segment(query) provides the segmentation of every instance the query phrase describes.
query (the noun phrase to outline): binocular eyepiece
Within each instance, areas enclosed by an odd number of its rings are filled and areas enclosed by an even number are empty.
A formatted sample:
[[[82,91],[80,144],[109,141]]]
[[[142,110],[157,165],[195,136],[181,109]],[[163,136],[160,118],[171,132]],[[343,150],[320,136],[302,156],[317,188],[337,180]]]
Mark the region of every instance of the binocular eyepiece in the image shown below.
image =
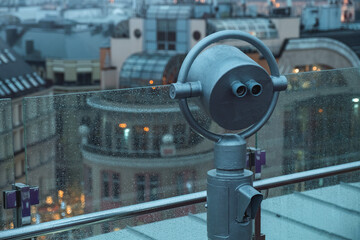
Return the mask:
[[[259,96],[262,92],[262,85],[254,80],[250,80],[243,84],[242,82],[238,81],[233,82],[232,85],[232,90],[235,96],[241,98],[245,96],[248,92],[253,96]]]

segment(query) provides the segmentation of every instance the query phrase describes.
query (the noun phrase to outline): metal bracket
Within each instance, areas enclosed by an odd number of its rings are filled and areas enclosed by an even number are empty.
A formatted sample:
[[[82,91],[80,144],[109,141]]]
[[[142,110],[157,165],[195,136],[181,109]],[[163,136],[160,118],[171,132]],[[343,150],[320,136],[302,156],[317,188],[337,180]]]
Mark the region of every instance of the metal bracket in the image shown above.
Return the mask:
[[[33,205],[39,204],[39,187],[35,186],[31,186],[21,183],[16,183],[12,185],[13,190],[5,191],[3,193],[3,197],[4,209],[14,209],[14,224],[16,229],[25,225],[31,225],[31,211],[30,207]]]

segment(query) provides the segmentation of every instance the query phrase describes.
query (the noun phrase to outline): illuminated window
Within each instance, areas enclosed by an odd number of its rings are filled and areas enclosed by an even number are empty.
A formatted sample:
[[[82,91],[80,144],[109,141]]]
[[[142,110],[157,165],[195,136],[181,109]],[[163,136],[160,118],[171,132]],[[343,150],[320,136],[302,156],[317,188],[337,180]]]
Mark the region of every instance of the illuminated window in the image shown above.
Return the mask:
[[[164,125],[153,126],[153,133],[152,135],[153,139],[152,144],[153,142],[153,149],[156,150],[160,150],[160,146],[162,143],[162,137],[166,134],[168,133],[168,126]]]
[[[149,127],[145,128],[144,126],[134,126],[133,129],[133,146],[135,150],[147,150],[148,148],[148,137]]]
[[[115,129],[115,137],[116,145],[116,149],[121,151],[129,149],[128,148],[128,141],[129,129],[125,128],[117,127]]]
[[[195,192],[194,191],[194,181],[195,175],[194,171],[184,171],[177,174],[176,177],[177,195],[187,194]]]

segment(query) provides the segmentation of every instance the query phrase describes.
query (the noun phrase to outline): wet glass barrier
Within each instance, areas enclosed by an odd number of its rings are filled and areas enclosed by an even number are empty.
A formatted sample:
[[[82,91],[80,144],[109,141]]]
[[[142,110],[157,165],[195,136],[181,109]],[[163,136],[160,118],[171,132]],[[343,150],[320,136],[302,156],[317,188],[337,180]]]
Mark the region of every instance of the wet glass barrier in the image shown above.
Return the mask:
[[[1,194],[0,201],[0,231],[14,228],[13,214],[12,210],[8,210],[3,208],[4,204],[2,192],[7,190],[11,190],[12,186],[11,185],[15,182],[15,178],[21,177],[25,167],[25,163],[21,160],[21,156],[16,159],[19,160],[14,162],[14,148],[13,143],[17,145],[23,144],[21,137],[21,134],[23,134],[23,129],[14,127],[12,127],[13,121],[12,108],[12,104],[11,99],[0,99],[0,190]],[[17,123],[18,119],[13,119]],[[14,167],[17,167],[15,172]],[[18,106],[15,103],[14,106]],[[13,137],[15,138],[13,142]],[[9,208],[12,206],[8,206]]]
[[[32,222],[44,222],[124,206],[205,190],[206,186],[206,171],[212,168],[212,143],[195,134],[185,122],[175,101],[170,100],[168,95],[169,87],[155,87],[40,97],[26,98],[24,103],[27,167],[27,184],[39,186],[40,204],[33,208]],[[201,120],[201,114],[197,106],[192,105],[192,109]],[[203,120],[202,125],[211,126],[211,121]],[[162,218],[156,217],[154,221]],[[188,212],[193,211],[189,207]]]
[[[359,108],[360,90],[360,68],[344,69],[293,74],[287,75],[288,83],[288,89],[280,95],[278,103],[271,118],[259,132],[254,140],[254,146],[266,150],[266,163],[262,167],[261,178],[266,178],[324,167],[359,160],[360,152],[360,112]]]
[[[143,203],[206,190],[206,172],[213,168],[213,143],[194,133],[183,118],[176,100],[169,99],[169,86],[151,86],[143,88],[128,89],[25,98],[23,102],[23,112],[26,166],[15,165],[16,180],[40,187],[40,204],[32,206],[32,224],[74,217],[79,215]],[[346,163],[359,161],[360,137],[359,111],[360,97],[360,69],[353,68],[286,75],[289,83],[287,91],[281,93],[278,103],[271,118],[259,132],[248,140],[250,149],[248,167],[255,172],[255,180],[266,179]],[[332,232],[322,226],[310,223],[305,214],[290,215],[285,212],[299,212],[302,205],[309,205],[309,211],[319,210],[318,216],[329,212],[337,215],[340,208],[352,222],[359,225],[359,211],[348,198],[359,200],[359,174],[351,173],[308,181],[262,191],[265,197],[262,209],[261,232],[273,239],[289,239],[297,231],[315,232],[318,239],[326,239],[331,236],[337,239],[357,239],[360,234],[349,225],[349,233],[344,234],[334,228]],[[206,240],[205,208],[203,203],[114,221],[110,221],[44,237],[42,239],[86,238],[95,239],[113,239],[111,234],[127,239],[139,239],[140,235],[147,239],[181,239],[175,232],[169,233],[170,225],[184,229],[181,224],[188,226],[187,231],[201,232]],[[196,104],[196,99],[190,99],[189,103],[190,109],[202,126],[220,134],[224,131],[207,117]],[[282,238],[275,237],[279,231],[272,230],[272,222],[277,222],[277,227],[286,226]],[[295,209],[287,203],[289,199],[296,199]],[[1,210],[10,216],[9,210]]]

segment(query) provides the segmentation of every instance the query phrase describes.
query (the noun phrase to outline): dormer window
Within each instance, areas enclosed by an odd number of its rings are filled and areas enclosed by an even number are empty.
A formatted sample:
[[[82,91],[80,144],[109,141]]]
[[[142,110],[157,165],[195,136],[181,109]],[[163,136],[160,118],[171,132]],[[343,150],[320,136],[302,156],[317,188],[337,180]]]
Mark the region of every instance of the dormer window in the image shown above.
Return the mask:
[[[176,50],[176,20],[157,20],[157,50]]]

